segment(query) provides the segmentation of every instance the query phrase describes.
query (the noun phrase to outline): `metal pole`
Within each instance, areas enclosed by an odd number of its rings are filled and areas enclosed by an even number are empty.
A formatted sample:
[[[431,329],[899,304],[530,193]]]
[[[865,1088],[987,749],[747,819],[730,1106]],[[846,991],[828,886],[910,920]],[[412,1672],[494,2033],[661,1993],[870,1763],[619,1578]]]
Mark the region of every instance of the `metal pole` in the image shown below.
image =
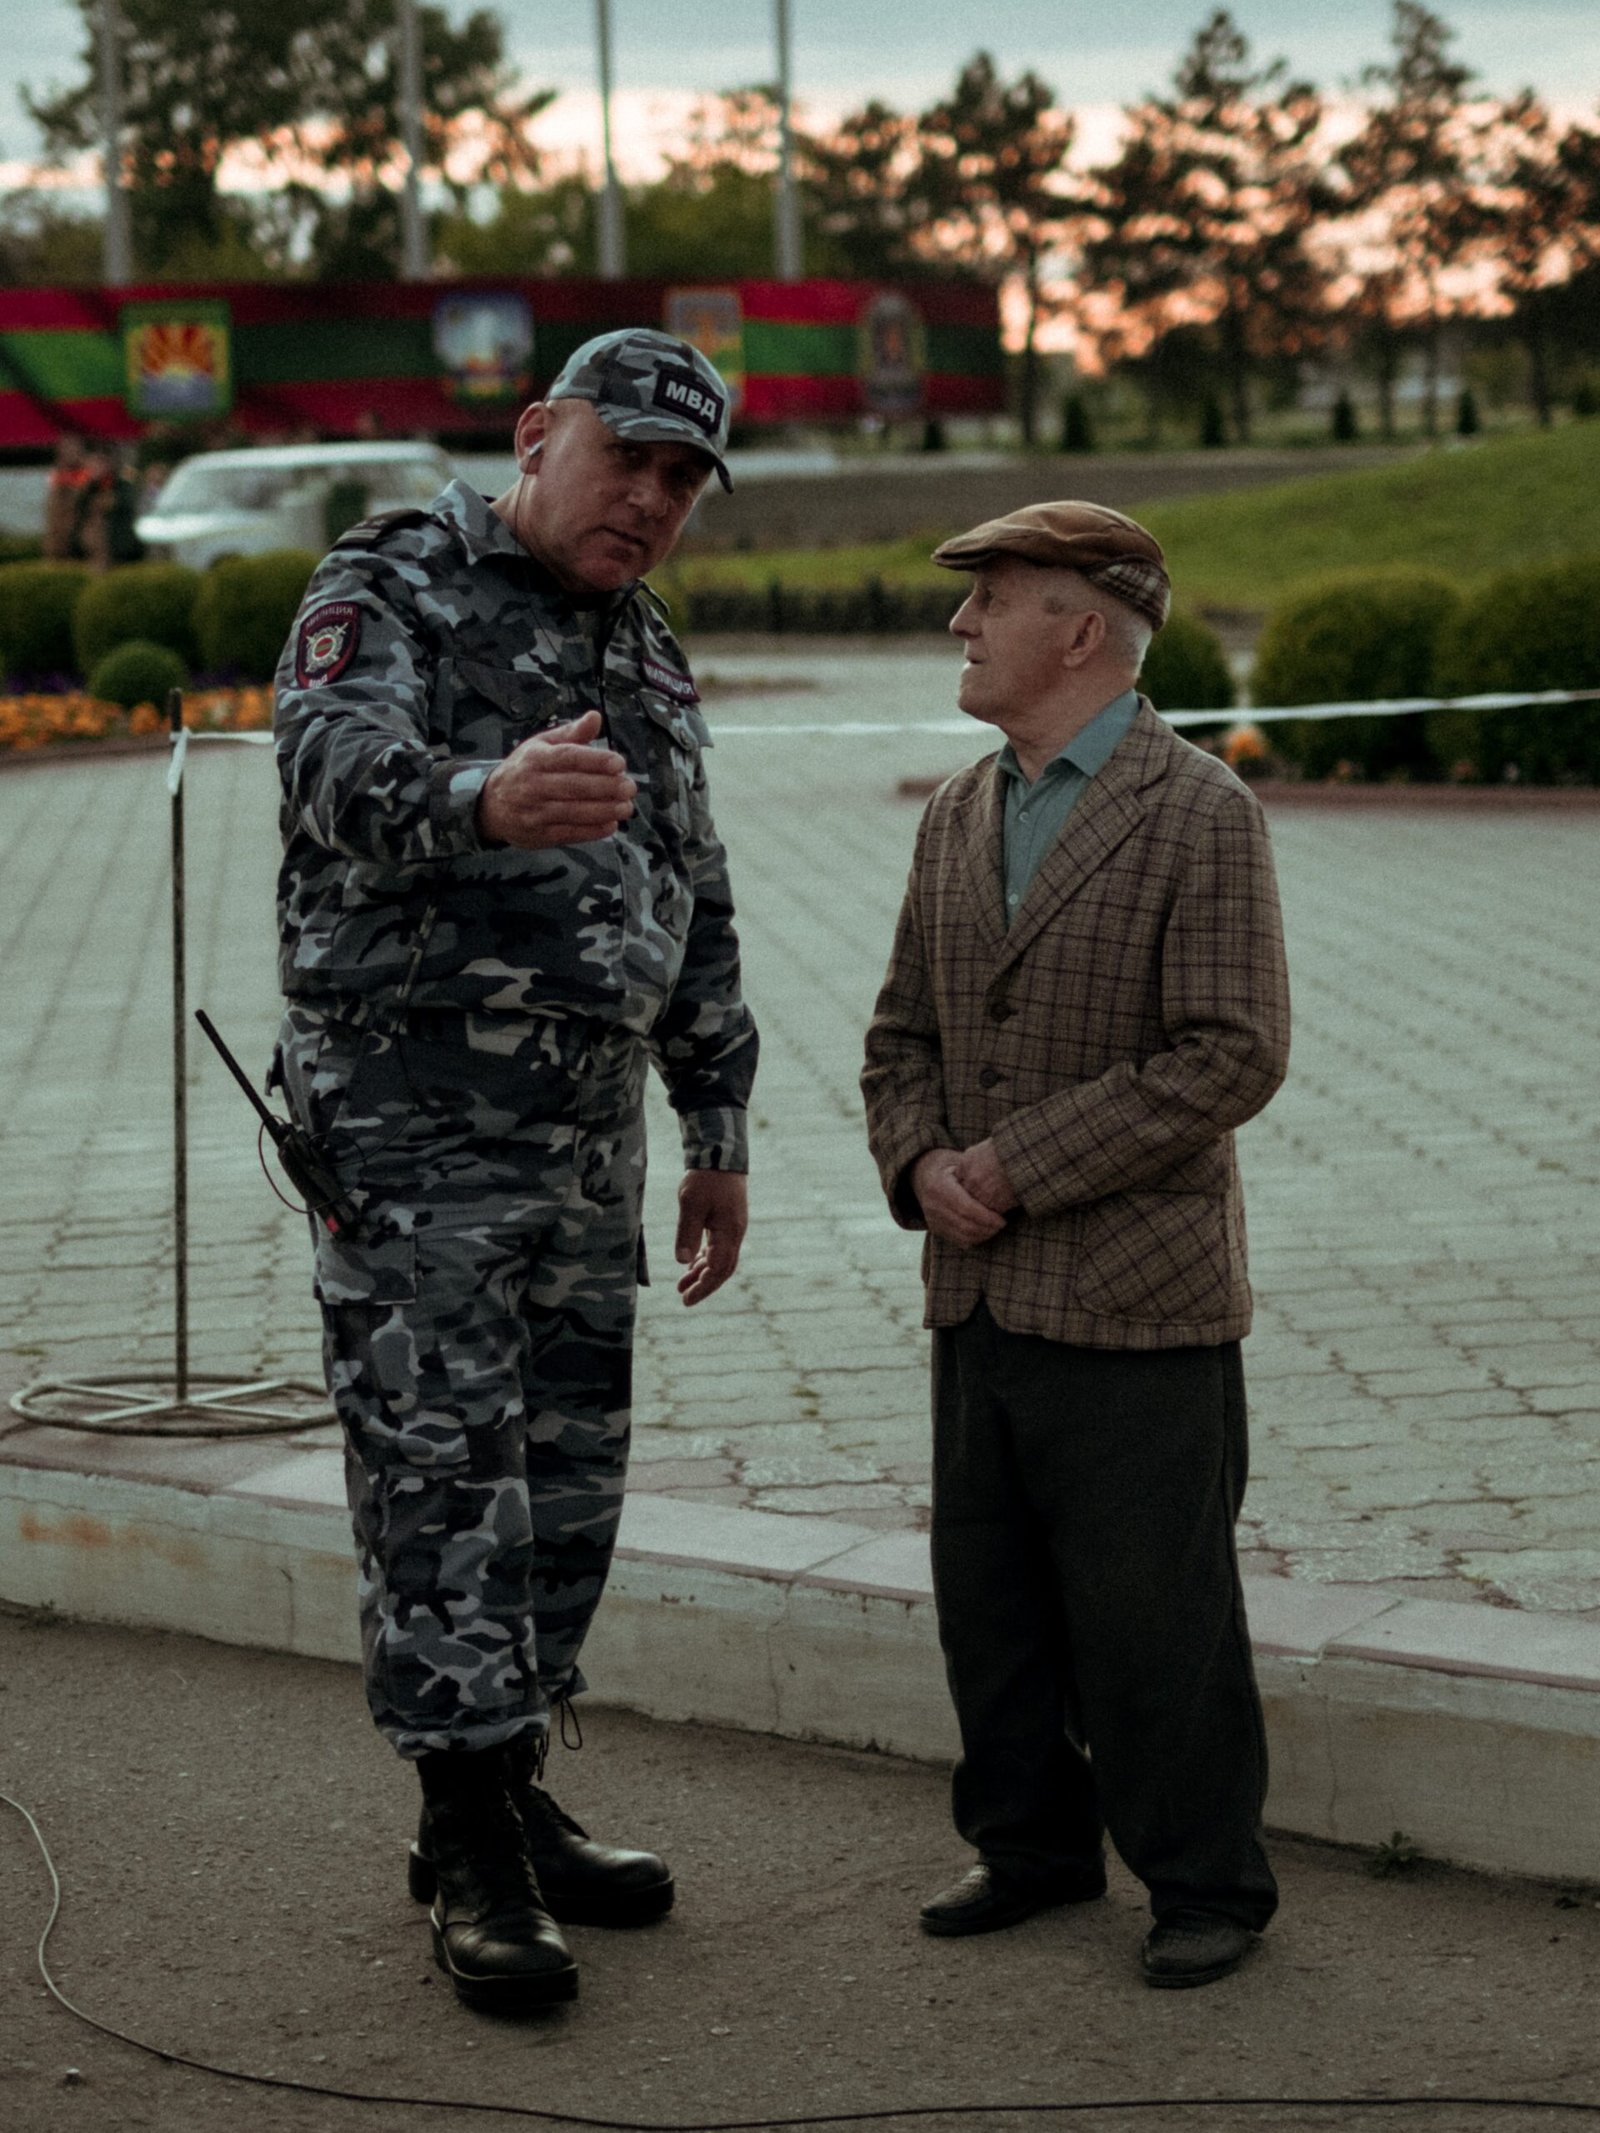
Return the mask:
[[[796,281],[803,275],[803,250],[799,203],[794,181],[791,115],[791,33],[789,0],[775,0],[775,22],[779,119],[779,161],[774,201],[775,269],[778,280]]]
[[[173,1041],[174,1151],[175,1397],[179,1406],[187,1401],[189,1390],[188,1343],[188,1254],[185,901],[183,775],[187,738],[184,728],[182,691],[174,688],[169,695],[171,830]]]
[[[407,164],[401,202],[403,278],[414,280],[427,279],[432,272],[420,195],[420,177],[424,154],[422,124],[422,64],[420,22],[417,0],[397,0],[399,117]]]
[[[124,286],[133,280],[130,214],[122,161],[123,106],[120,18],[117,0],[98,0],[97,45],[104,195],[103,280],[107,286]]]
[[[611,116],[612,80],[612,50],[610,0],[596,0],[598,61],[602,124],[603,178],[598,217],[598,256],[600,276],[607,279],[620,279],[626,274],[626,247],[623,203],[613,159]]]

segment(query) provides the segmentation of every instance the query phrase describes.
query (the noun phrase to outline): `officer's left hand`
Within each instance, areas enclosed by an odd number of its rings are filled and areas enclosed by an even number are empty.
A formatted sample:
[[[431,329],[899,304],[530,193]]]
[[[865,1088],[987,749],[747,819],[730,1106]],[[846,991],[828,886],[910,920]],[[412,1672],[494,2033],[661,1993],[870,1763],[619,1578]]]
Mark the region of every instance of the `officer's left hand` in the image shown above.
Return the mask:
[[[747,1180],[744,1174],[708,1169],[686,1171],[678,1190],[679,1212],[675,1248],[676,1262],[688,1270],[679,1278],[678,1289],[685,1304],[692,1306],[715,1292],[735,1272],[748,1222]]]

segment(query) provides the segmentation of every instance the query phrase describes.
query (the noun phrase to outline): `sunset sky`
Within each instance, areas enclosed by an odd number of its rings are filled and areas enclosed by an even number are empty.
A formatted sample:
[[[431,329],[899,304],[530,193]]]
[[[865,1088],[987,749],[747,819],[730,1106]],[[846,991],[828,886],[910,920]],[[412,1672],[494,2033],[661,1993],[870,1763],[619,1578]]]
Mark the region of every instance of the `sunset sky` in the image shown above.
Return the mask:
[[[1006,74],[1032,66],[1053,85],[1063,103],[1085,110],[1088,132],[1104,129],[1115,107],[1167,82],[1176,58],[1209,12],[1202,0],[1147,0],[1137,9],[1085,5],[1082,0],[891,0],[793,0],[795,92],[817,120],[832,119],[870,94],[907,109],[931,101],[979,45],[990,48]],[[648,167],[651,133],[670,129],[687,95],[772,77],[772,0],[613,0],[620,115],[627,160]],[[1600,103],[1600,7],[1592,0],[1455,0],[1437,9],[1459,32],[1456,52],[1497,93],[1532,84],[1568,113],[1595,113]],[[1386,0],[1344,0],[1336,8],[1297,0],[1243,0],[1232,10],[1260,58],[1279,55],[1330,91],[1352,86],[1363,64],[1386,56],[1391,12]],[[594,9],[591,0],[502,0],[509,44],[528,81],[561,90],[563,103],[539,129],[552,146],[586,145],[594,134]],[[16,183],[36,141],[16,97],[22,81],[41,88],[75,79],[82,18],[69,0],[46,0],[13,13],[0,59],[0,155],[6,182]],[[446,0],[452,16],[470,13],[469,0]]]

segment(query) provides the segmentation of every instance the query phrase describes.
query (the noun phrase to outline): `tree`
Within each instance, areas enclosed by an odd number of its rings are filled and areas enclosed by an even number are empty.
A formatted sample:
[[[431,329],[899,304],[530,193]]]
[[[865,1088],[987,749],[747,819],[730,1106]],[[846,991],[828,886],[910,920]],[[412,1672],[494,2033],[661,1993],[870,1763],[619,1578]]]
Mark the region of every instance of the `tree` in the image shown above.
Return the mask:
[[[1591,173],[1600,165],[1600,138],[1575,123],[1559,135],[1546,107],[1529,91],[1498,110],[1490,137],[1493,169],[1486,219],[1487,249],[1495,264],[1497,293],[1511,304],[1513,326],[1527,354],[1530,395],[1539,425],[1548,427],[1552,415],[1546,315],[1551,291],[1600,256],[1600,198],[1594,195]]]
[[[1096,287],[1113,287],[1123,307],[1157,343],[1181,324],[1204,325],[1215,348],[1237,440],[1251,436],[1251,378],[1262,367],[1304,353],[1320,336],[1326,275],[1310,239],[1333,198],[1318,169],[1317,140],[1323,117],[1322,99],[1310,84],[1287,79],[1283,60],[1252,69],[1248,42],[1225,10],[1212,15],[1177,68],[1171,96],[1148,99],[1128,111],[1128,131],[1116,160],[1091,172],[1094,231],[1082,249],[1086,275]]]
[[[597,271],[594,187],[582,171],[571,171],[538,188],[506,183],[497,188],[495,213],[484,221],[459,208],[437,218],[433,231],[435,258],[465,276],[593,274]]]
[[[1389,96],[1370,109],[1360,130],[1340,151],[1339,160],[1349,184],[1348,210],[1370,213],[1381,226],[1381,248],[1401,271],[1389,285],[1396,293],[1395,324],[1409,313],[1418,319],[1425,353],[1424,427],[1430,437],[1438,434],[1442,334],[1452,308],[1449,291],[1452,271],[1465,265],[1492,225],[1480,189],[1486,128],[1465,95],[1474,71],[1447,56],[1455,33],[1417,0],[1396,0],[1392,32],[1394,58],[1389,65],[1366,68],[1363,81],[1386,88]]]
[[[259,9],[231,0],[120,0],[126,121],[123,178],[131,190],[135,258],[145,271],[159,270],[176,249],[223,242],[228,228],[217,176],[224,156],[236,144],[270,137],[291,124],[303,106],[304,43],[315,34],[318,0],[287,0]],[[97,0],[79,0],[86,33],[80,82],[52,98],[39,99],[24,87],[23,104],[41,129],[48,155],[55,159],[99,145]]]
[[[1074,121],[1056,107],[1053,90],[1031,71],[1005,84],[988,52],[979,52],[962,70],[949,96],[929,107],[917,120],[918,160],[908,182],[912,216],[922,229],[918,249],[928,256],[956,261],[999,280],[1018,273],[1025,296],[1019,419],[1025,444],[1035,442],[1038,383],[1037,330],[1044,310],[1043,269],[1048,252],[1062,242],[1079,206],[1063,167],[1074,138]]]
[[[776,89],[764,83],[737,87],[697,101],[689,114],[682,148],[669,159],[663,177],[653,185],[629,188],[627,204],[628,254],[632,271],[679,280],[770,275],[774,260],[774,189],[779,159],[779,107]]]
[[[120,0],[125,90],[124,179],[131,191],[135,257],[146,274],[188,270],[211,251],[259,252],[250,210],[221,189],[221,169],[229,152],[247,149],[270,171],[312,165],[349,185],[344,200],[296,175],[284,188],[276,212],[286,266],[289,248],[307,249],[320,271],[396,272],[398,203],[389,174],[400,157],[393,0],[278,0],[260,8],[239,0]],[[530,173],[538,161],[526,128],[551,95],[519,95],[496,16],[480,10],[455,27],[440,6],[420,10],[424,90],[424,169],[461,199],[470,183]],[[78,0],[87,28],[82,80],[53,99],[23,98],[55,159],[98,145],[96,0]]]
[[[1340,308],[1346,339],[1358,362],[1377,383],[1380,433],[1388,440],[1397,434],[1395,397],[1406,345],[1406,331],[1400,320],[1404,275],[1392,264],[1370,268],[1359,276],[1352,298]]]
[[[802,135],[797,143],[808,224],[820,251],[836,256],[844,273],[865,278],[889,278],[919,265],[919,246],[926,240],[927,202],[911,185],[917,163],[917,121],[874,99],[845,117],[832,135]]]
[[[100,217],[66,210],[46,193],[33,189],[12,192],[0,200],[0,286],[19,287],[59,283],[94,283],[100,281],[103,265],[103,225]]]

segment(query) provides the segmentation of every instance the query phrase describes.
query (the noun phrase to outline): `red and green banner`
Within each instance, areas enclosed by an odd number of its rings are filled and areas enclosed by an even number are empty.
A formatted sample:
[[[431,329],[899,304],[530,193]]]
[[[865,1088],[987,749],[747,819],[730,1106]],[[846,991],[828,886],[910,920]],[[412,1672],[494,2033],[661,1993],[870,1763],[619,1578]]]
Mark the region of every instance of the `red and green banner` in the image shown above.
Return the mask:
[[[665,325],[704,346],[737,385],[741,420],[751,423],[998,412],[1005,402],[996,291],[979,283],[743,282],[696,289],[643,281],[501,279],[442,284],[212,284],[181,287],[15,289],[0,291],[0,448],[47,447],[68,431],[109,439],[135,439],[153,424],[226,425],[230,433],[267,441],[294,435],[481,431],[540,391],[585,338],[621,325]]]

